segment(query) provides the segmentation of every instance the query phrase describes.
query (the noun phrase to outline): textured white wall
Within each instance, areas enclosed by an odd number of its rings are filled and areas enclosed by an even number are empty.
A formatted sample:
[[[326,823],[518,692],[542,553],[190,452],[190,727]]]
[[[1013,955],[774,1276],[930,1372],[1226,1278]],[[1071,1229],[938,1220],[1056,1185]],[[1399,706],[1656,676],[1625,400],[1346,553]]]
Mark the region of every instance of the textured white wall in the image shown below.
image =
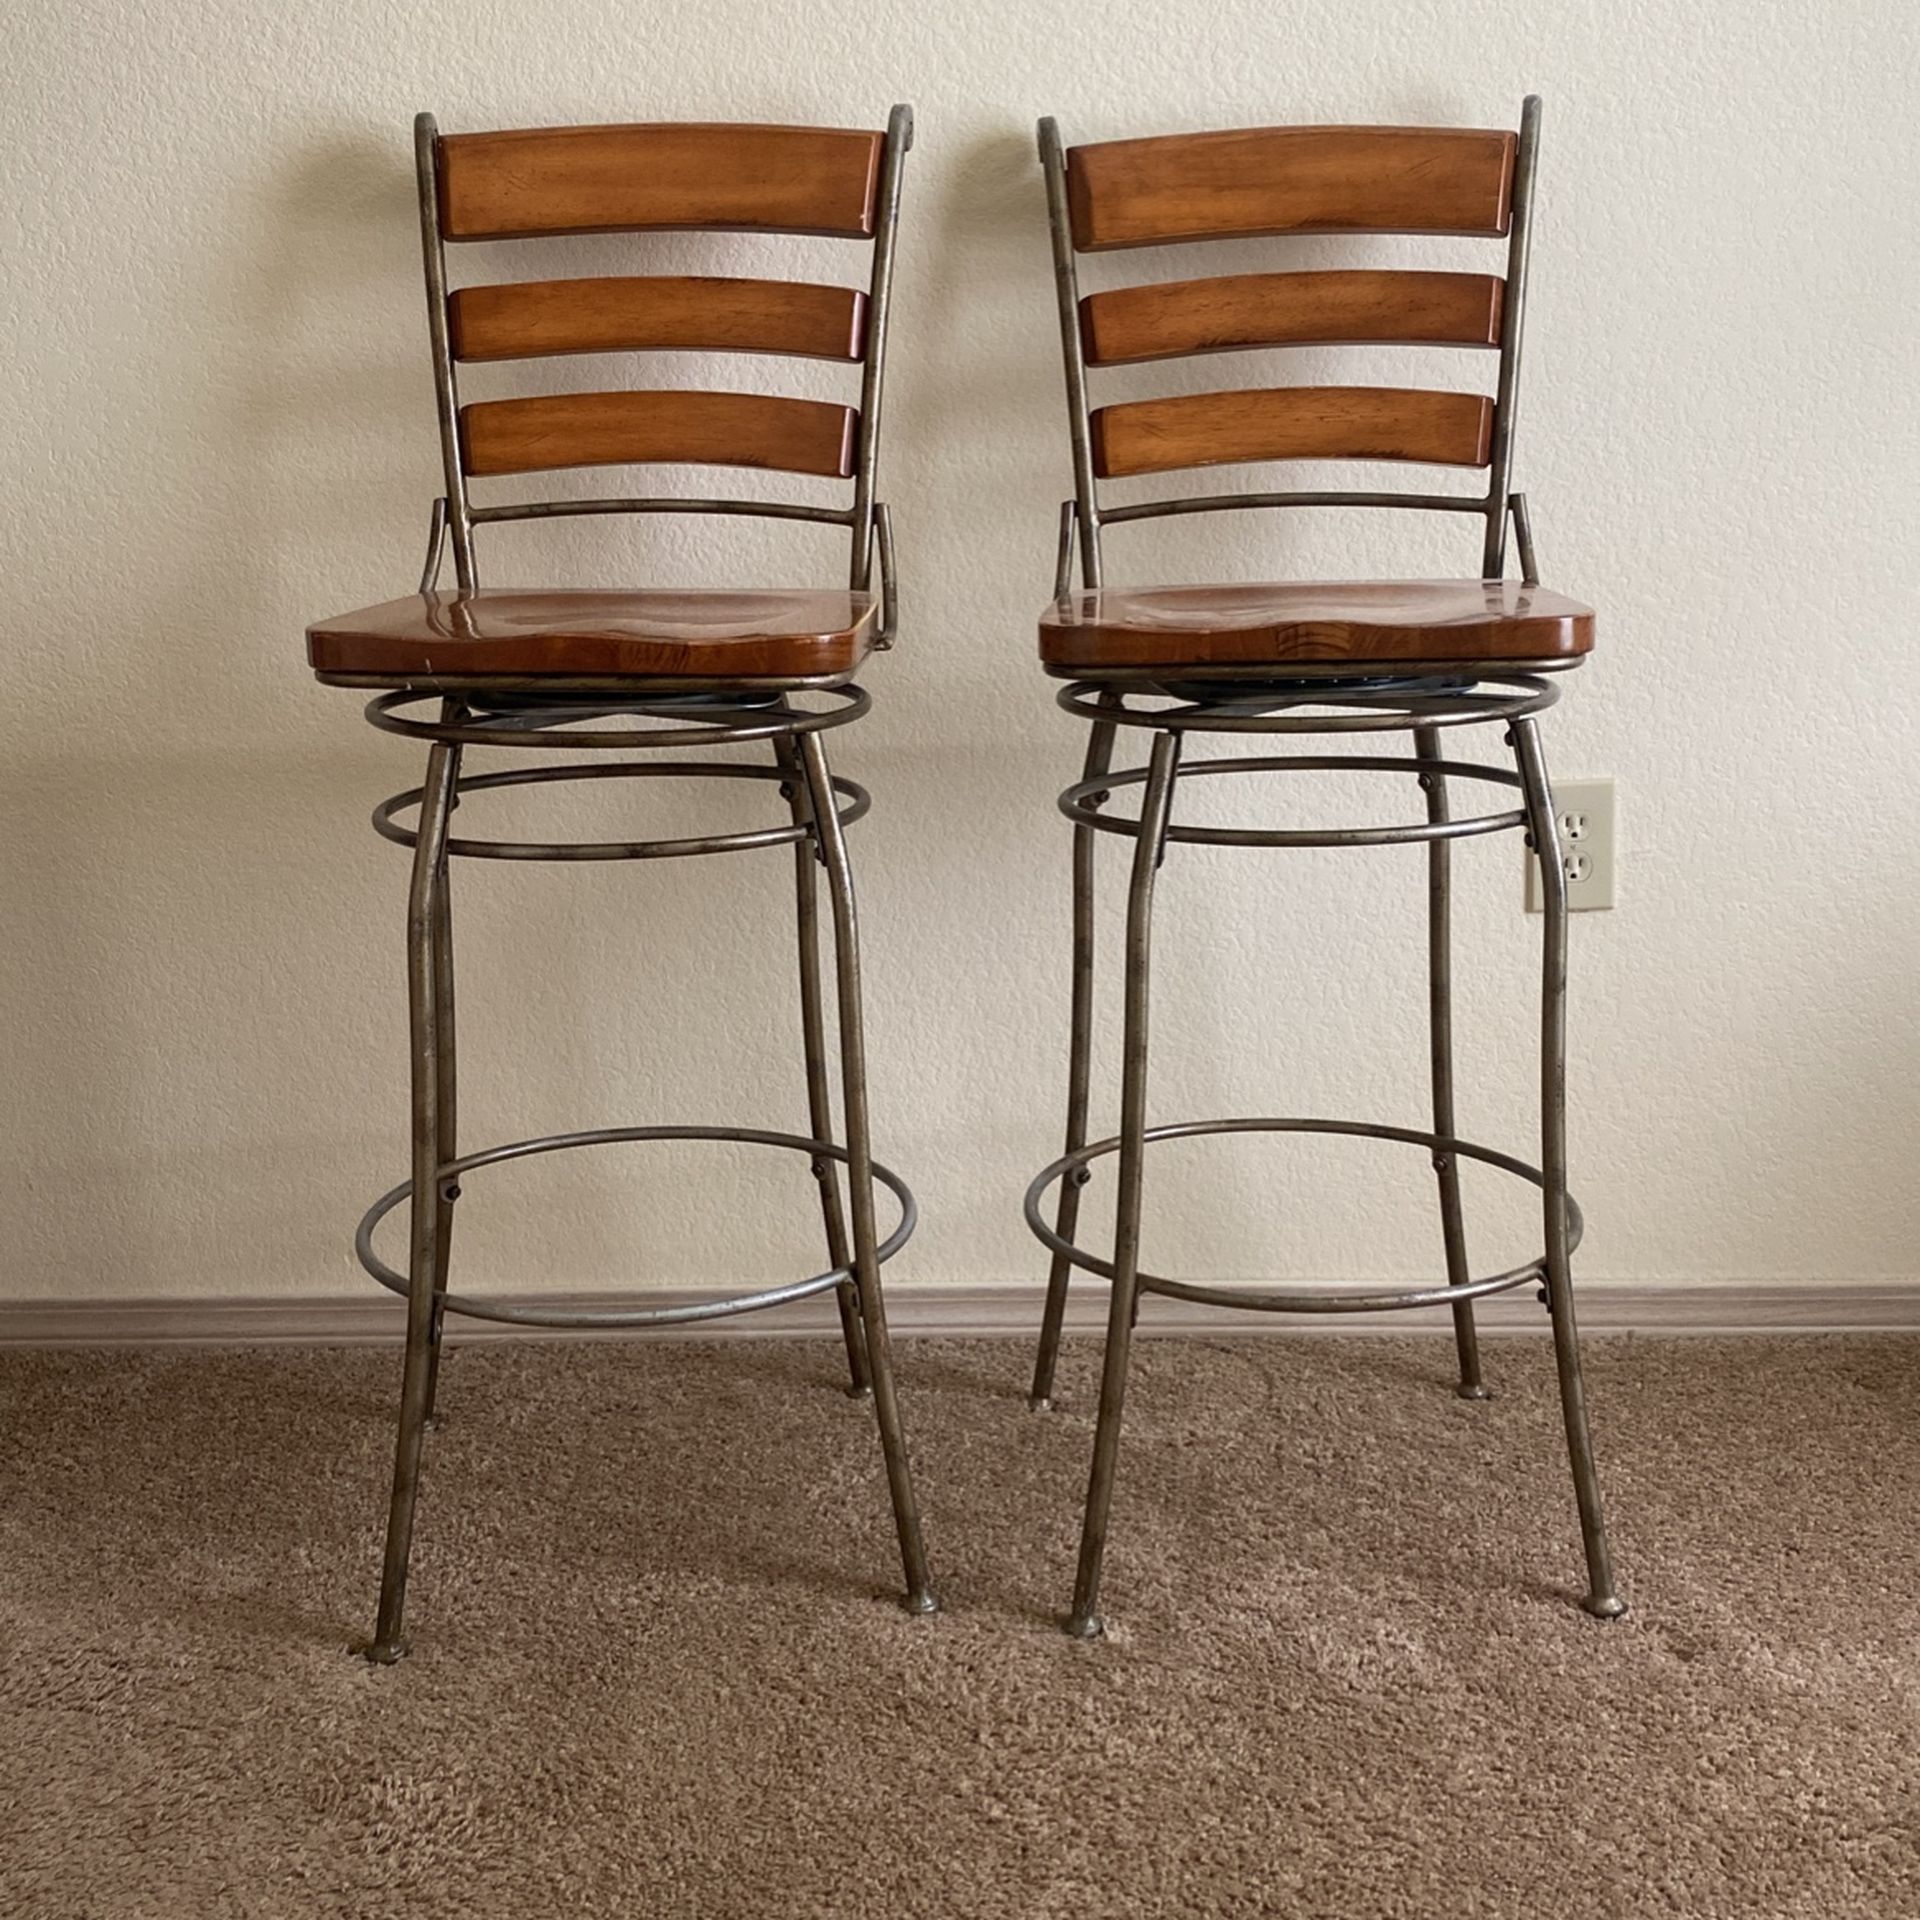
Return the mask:
[[[361,1287],[346,1241],[363,1200],[404,1172],[402,855],[366,830],[369,805],[417,777],[417,757],[305,674],[303,621],[410,587],[437,472],[413,219],[409,115],[426,105],[450,128],[684,116],[878,124],[894,98],[915,102],[886,465],[908,589],[905,643],[871,673],[875,716],[835,744],[878,803],[859,830],[880,1149],[920,1189],[926,1222],[896,1277],[923,1283],[1036,1277],[1018,1195],[1056,1145],[1066,1010],[1067,830],[1052,806],[1081,749],[1030,657],[1068,470],[1033,118],[1056,111],[1073,139],[1286,119],[1512,124],[1526,89],[1547,99],[1521,469],[1550,578],[1603,609],[1603,650],[1550,723],[1556,768],[1620,781],[1621,907],[1575,921],[1574,1149],[1592,1279],[1910,1274],[1920,1010],[1913,578],[1916,15],[1890,2],[1694,6],[1217,0],[1168,8],[1029,0],[958,9],[608,3],[270,6],[31,0],[8,73],[5,634],[0,1295],[309,1293]],[[667,1118],[800,1125],[784,855],[625,869],[460,869],[467,1140]],[[1177,853],[1165,873],[1153,1105],[1159,1116],[1310,1110],[1422,1118],[1420,853],[1336,854]],[[468,1282],[582,1287],[791,1275],[815,1256],[805,1169],[688,1150],[504,1171],[472,1185],[460,1228]],[[1168,1149],[1151,1173],[1149,1257],[1195,1276],[1431,1272],[1439,1241],[1419,1155],[1254,1143]],[[1461,852],[1462,1122],[1471,1135],[1530,1152],[1532,939],[1511,842]],[[1115,578],[1473,570],[1473,536],[1445,524],[1278,526],[1238,517],[1114,545]],[[832,575],[838,554],[793,544],[695,550],[681,528],[598,529],[500,553],[496,579],[571,569],[611,578]],[[1504,1264],[1525,1228],[1518,1197],[1475,1182],[1475,1255]],[[494,807],[501,831],[561,818],[562,804]],[[1259,375],[1218,361],[1206,385]]]

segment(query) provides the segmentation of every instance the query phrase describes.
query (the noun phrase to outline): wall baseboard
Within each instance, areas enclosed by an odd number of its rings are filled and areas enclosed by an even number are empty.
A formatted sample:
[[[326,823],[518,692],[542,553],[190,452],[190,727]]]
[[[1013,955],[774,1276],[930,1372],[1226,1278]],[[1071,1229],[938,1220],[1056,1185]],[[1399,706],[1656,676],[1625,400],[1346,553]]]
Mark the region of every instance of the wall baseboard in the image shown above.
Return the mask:
[[[340,1346],[399,1343],[404,1329],[404,1304],[389,1295],[367,1297],[111,1299],[0,1303],[0,1347]],[[1586,1332],[1651,1334],[1920,1333],[1920,1280],[1671,1283],[1588,1281],[1579,1290],[1581,1324]],[[896,1287],[888,1295],[889,1323],[903,1337],[1032,1336],[1039,1324],[1042,1288],[1025,1284]],[[1445,1312],[1308,1315],[1261,1314],[1148,1298],[1140,1332],[1198,1335],[1381,1331],[1446,1333],[1451,1325]],[[833,1299],[818,1296],[786,1307],[677,1329],[573,1333],[472,1320],[450,1322],[451,1342],[571,1338],[794,1336],[827,1334],[838,1327]],[[1487,1333],[1546,1332],[1546,1317],[1530,1288],[1480,1301],[1476,1318]],[[546,1306],[615,1308],[688,1303],[718,1297],[710,1290],[666,1289],[641,1293],[538,1296]],[[1070,1293],[1066,1325],[1070,1333],[1096,1333],[1105,1326],[1105,1288],[1087,1283]]]

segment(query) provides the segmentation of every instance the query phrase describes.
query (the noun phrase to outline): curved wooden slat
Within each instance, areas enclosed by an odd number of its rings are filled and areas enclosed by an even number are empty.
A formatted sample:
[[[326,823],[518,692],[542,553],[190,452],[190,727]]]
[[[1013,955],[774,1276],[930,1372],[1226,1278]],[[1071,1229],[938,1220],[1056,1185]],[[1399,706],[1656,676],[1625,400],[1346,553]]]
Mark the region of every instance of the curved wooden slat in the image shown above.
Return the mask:
[[[1246,129],[1130,140],[1073,148],[1068,155],[1068,189],[1073,242],[1082,251],[1287,232],[1386,232],[1503,235],[1509,223],[1516,137],[1510,132],[1461,129],[1335,126]]]
[[[1176,396],[1110,405],[1091,414],[1096,471],[1102,479],[1221,464],[1303,459],[1383,460],[1484,467],[1491,447],[1492,400],[1483,395],[1422,390],[1331,387],[1288,387]]]
[[[1465,273],[1361,270],[1255,274],[1132,286],[1093,293],[1081,301],[1082,334],[1087,358],[1095,366],[1131,363],[1220,351],[1278,346],[1395,343],[1498,347],[1504,283],[1498,276]]]
[[[747,393],[670,390],[532,396],[470,404],[461,410],[461,438],[467,472],[481,476],[585,466],[664,463],[738,466],[845,478],[852,474],[857,411],[836,403]]]
[[[465,362],[613,351],[682,350],[750,352],[857,362],[863,356],[867,297],[858,289],[803,283],[716,277],[606,277],[464,287],[451,295],[449,317],[452,352]]]
[[[442,235],[449,240],[521,238],[552,234],[673,229],[772,231],[864,239],[872,237],[884,133],[806,127],[667,123],[517,130],[443,136],[438,144]]]
[[[1552,591],[1509,581],[1442,580],[1263,584],[1079,591],[1064,597],[1042,614],[1040,656],[1051,666],[1072,669],[1324,664],[1342,661],[1545,662],[1582,656],[1593,646],[1593,609]]]

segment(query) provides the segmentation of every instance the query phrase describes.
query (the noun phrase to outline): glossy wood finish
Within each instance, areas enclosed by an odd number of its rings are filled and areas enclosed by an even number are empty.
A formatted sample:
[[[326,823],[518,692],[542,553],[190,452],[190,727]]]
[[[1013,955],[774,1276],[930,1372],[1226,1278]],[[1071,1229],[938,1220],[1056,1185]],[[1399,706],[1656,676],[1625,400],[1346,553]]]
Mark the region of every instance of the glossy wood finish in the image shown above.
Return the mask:
[[[1435,344],[1497,348],[1505,283],[1496,276],[1470,273],[1356,270],[1253,274],[1132,286],[1093,293],[1080,302],[1083,345],[1090,365],[1115,365],[1221,351],[1290,345]]]
[[[602,465],[677,463],[747,467],[844,478],[852,474],[858,413],[837,403],[737,392],[639,390],[526,397],[470,404],[460,410],[461,433],[466,472],[480,476]]]
[[[853,362],[862,358],[867,298],[862,290],[816,284],[718,277],[605,277],[465,287],[452,293],[448,311],[452,353],[464,362],[617,351],[683,350],[763,353]]]
[[[1067,595],[1042,614],[1039,653],[1047,665],[1096,675],[1101,669],[1152,667],[1189,670],[1212,666],[1459,663],[1542,662],[1583,657],[1593,645],[1593,610],[1550,590],[1508,581],[1373,581],[1086,590]]]
[[[1333,126],[1248,129],[1140,139],[1078,147],[1068,153],[1068,191],[1073,243],[1081,251],[1288,232],[1365,232],[1505,234],[1510,216],[1516,137],[1510,132],[1455,129]]]
[[[414,595],[320,622],[307,629],[309,661],[317,672],[394,679],[451,675],[801,679],[848,673],[858,667],[870,649],[877,611],[869,595],[839,591],[688,592],[499,589]]]
[[[1493,404],[1485,395],[1421,390],[1330,387],[1294,387],[1184,395],[1118,404],[1095,410],[1091,417],[1095,471],[1103,479],[1222,464],[1305,459],[1380,460],[1484,467],[1490,452]]]
[[[438,144],[442,234],[449,241],[514,238],[570,233],[675,229],[736,230],[801,233],[864,239],[874,234],[877,186],[885,135],[875,132],[736,124],[658,124],[519,130],[443,136]]]

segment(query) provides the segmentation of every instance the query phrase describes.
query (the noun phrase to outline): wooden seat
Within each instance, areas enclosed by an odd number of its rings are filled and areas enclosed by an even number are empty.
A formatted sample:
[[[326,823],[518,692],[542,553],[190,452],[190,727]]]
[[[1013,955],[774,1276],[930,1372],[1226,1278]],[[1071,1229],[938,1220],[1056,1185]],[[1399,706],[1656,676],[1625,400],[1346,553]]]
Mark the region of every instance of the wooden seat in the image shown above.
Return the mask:
[[[1326,666],[1351,661],[1373,668],[1544,663],[1577,660],[1593,647],[1592,609],[1555,592],[1511,581],[1441,580],[1265,584],[1081,590],[1064,595],[1046,610],[1040,621],[1040,658],[1049,667],[1095,678],[1104,670]]]
[[[871,651],[878,608],[869,594],[842,590],[734,591],[477,589],[416,594],[315,623],[307,632],[309,662],[321,676],[385,683],[451,678],[566,676],[570,678],[645,677],[821,681],[849,676]]]

